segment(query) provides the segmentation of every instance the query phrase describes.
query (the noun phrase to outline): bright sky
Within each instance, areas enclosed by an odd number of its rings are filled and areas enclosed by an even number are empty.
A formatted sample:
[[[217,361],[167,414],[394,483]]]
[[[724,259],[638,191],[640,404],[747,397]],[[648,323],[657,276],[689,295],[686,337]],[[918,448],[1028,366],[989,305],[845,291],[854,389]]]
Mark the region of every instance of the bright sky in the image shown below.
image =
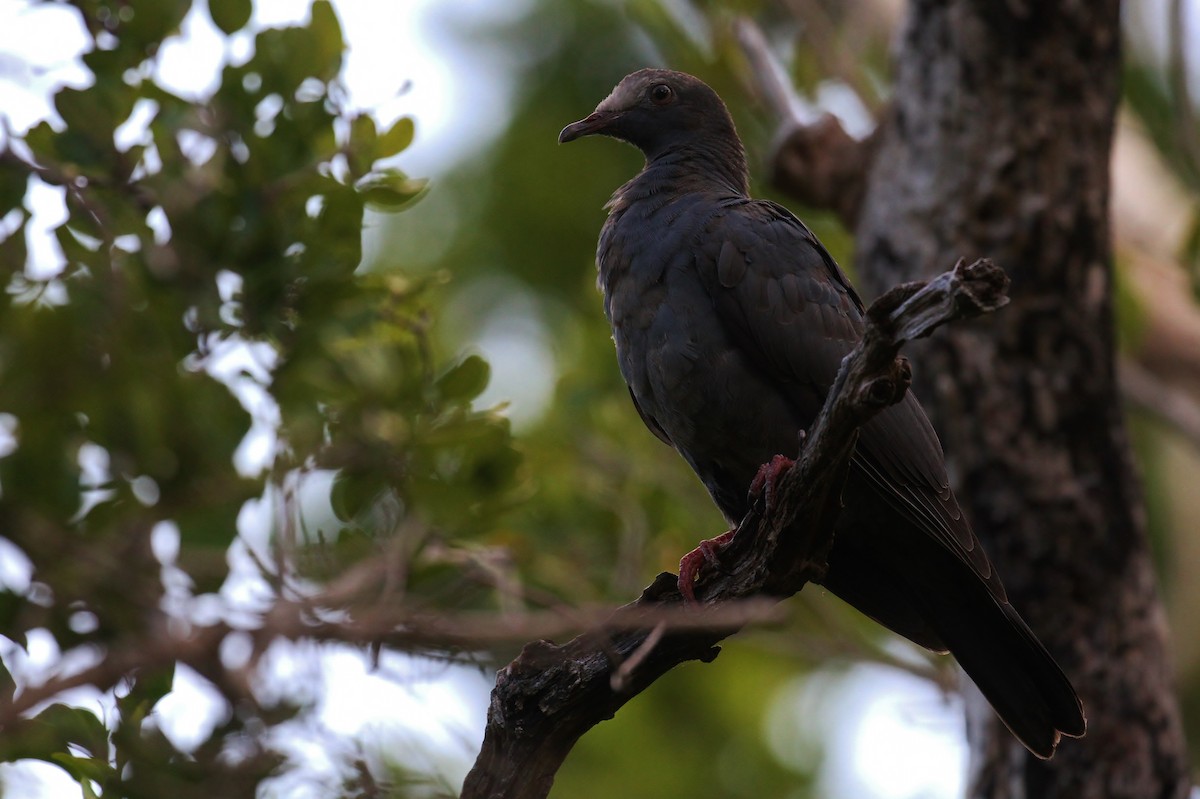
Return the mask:
[[[277,691],[317,689],[317,716],[290,726],[278,743],[305,769],[273,786],[273,795],[324,797],[340,779],[325,731],[366,740],[458,787],[481,738],[490,680],[477,672],[398,655],[384,655],[381,669],[372,672],[362,654],[344,647],[313,659],[311,647],[280,647],[272,653],[261,685]],[[372,111],[384,125],[402,115],[416,116],[419,135],[400,165],[411,173],[435,178],[491,129],[501,129],[510,91],[503,52],[457,46],[429,22],[435,13],[478,20],[520,15],[529,4],[523,0],[415,0],[383,3],[364,0],[334,0],[350,46],[344,75],[353,105]],[[830,799],[855,799],[866,795],[887,799],[948,799],[962,792],[964,749],[959,711],[926,682],[878,667],[860,667],[847,678],[824,677],[782,690],[764,733],[781,760],[793,758],[788,742],[806,733],[798,721],[816,714],[830,720],[819,728],[832,734],[823,783]],[[51,5],[34,9],[24,0],[0,0],[0,112],[18,132],[53,113],[48,98],[58,85],[87,86],[91,77],[75,59],[86,40],[72,9]],[[194,97],[212,90],[225,48],[199,1],[176,40],[164,49],[158,79],[177,92]],[[191,670],[179,669],[174,690],[157,708],[157,722],[181,748],[202,741],[227,711],[215,690]],[[536,324],[519,325],[533,310],[510,309],[485,331],[484,355],[495,361],[525,361],[525,368],[511,370],[516,379],[528,381],[528,359],[548,357]],[[59,769],[43,764],[0,767],[6,798],[76,796],[78,789]],[[33,677],[59,661],[61,653],[49,634],[33,633],[28,658],[10,649],[2,653],[17,677]],[[307,16],[308,0],[256,2],[254,26],[280,25]],[[0,538],[0,580],[12,586],[28,580],[29,565],[9,543]],[[40,188],[35,198],[43,230],[58,225],[64,212],[51,189]],[[226,593],[227,601],[253,592],[252,567],[246,553],[236,547],[229,553],[234,569],[246,568],[246,580]],[[240,523],[251,542],[265,527],[262,508],[249,503]],[[155,549],[168,568],[177,546],[169,525],[156,532]],[[518,390],[500,368],[488,398],[501,399]],[[108,707],[111,700],[87,690],[73,693],[68,701],[94,707]],[[231,58],[243,57],[251,45],[251,34],[241,33],[229,44]],[[268,454],[252,448],[242,456],[249,471]],[[47,244],[33,256],[51,265],[56,256]],[[552,375],[552,363],[534,371]]]

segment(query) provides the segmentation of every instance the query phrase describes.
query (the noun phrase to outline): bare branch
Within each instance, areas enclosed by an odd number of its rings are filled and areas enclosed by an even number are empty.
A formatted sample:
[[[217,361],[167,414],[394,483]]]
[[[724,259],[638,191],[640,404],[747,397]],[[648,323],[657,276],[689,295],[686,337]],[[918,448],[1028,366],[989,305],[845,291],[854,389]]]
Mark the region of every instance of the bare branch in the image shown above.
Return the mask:
[[[771,51],[761,29],[750,17],[739,17],[734,26],[736,37],[749,64],[753,79],[752,89],[766,104],[780,126],[787,127],[802,124],[796,109],[798,100],[782,66]]]
[[[1187,58],[1188,50],[1185,41],[1187,30],[1185,15],[1185,3],[1181,0],[1170,0],[1168,39],[1167,79],[1174,101],[1173,105],[1176,142],[1188,170],[1195,177],[1200,177],[1200,141],[1197,136],[1198,129],[1193,102],[1188,83],[1189,67]]]
[[[798,100],[774,54],[770,50],[761,31],[751,19],[741,18],[736,25],[737,38],[750,66],[751,87],[755,94],[762,97],[777,121],[778,129],[768,160],[773,185],[798,201],[813,207],[831,209],[849,228],[854,226],[865,190],[866,174],[874,153],[875,134],[861,141],[849,135],[836,117],[826,114],[811,124],[803,124],[796,113]]]
[[[254,629],[240,630],[223,622],[174,633],[175,623],[163,616],[157,620],[152,633],[116,643],[98,664],[72,673],[53,675],[40,684],[23,686],[10,702],[0,702],[0,732],[21,724],[23,715],[74,687],[91,686],[105,692],[133,673],[162,669],[174,663],[186,663],[215,682],[222,681],[213,660],[224,637],[234,632],[248,635],[257,658],[276,640],[301,640],[367,646],[385,645],[406,652],[425,652],[453,658],[458,653],[510,645],[533,639],[574,634],[582,630],[601,632],[651,624],[675,630],[699,631],[775,623],[782,619],[775,602],[765,599],[748,599],[724,604],[700,615],[678,604],[642,609],[627,608],[559,609],[498,615],[492,612],[422,613],[402,605],[351,606],[334,621],[322,595],[312,600],[279,600]],[[637,665],[627,660],[627,670]]]
[[[822,75],[827,75],[841,81],[853,90],[865,107],[875,112],[879,103],[880,92],[867,78],[865,69],[861,65],[864,54],[852,52],[825,4],[816,0],[785,0],[784,4],[790,9],[792,15],[802,27],[804,46],[813,50]],[[858,28],[852,28],[855,33],[854,39],[858,41],[869,40]],[[870,15],[877,17],[879,11],[871,8]]]

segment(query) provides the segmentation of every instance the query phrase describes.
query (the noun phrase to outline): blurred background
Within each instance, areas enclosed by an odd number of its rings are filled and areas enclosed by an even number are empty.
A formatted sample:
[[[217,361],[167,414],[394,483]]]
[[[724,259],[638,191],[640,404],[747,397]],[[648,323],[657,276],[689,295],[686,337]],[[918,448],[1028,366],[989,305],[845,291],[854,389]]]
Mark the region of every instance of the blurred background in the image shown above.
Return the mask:
[[[0,263],[9,285],[0,318],[0,651],[5,707],[20,707],[23,721],[0,732],[4,797],[105,795],[123,780],[149,795],[454,796],[480,745],[492,674],[534,636],[568,638],[595,609],[623,603],[724,522],[684,463],[643,428],[618,374],[595,280],[594,248],[608,196],[642,165],[636,150],[605,139],[558,147],[559,128],[586,115],[625,73],[653,64],[697,73],[726,98],[750,153],[756,195],[773,196],[763,174],[778,126],[752,84],[732,26],[742,16],[758,24],[799,94],[800,119],[834,112],[853,135],[866,135],[888,94],[889,45],[905,7],[899,0],[571,0],[415,0],[392,3],[222,0],[64,3],[0,0],[0,102],[5,150],[0,166]],[[814,586],[784,605],[786,619],[728,640],[715,664],[680,667],[581,740],[559,774],[552,796],[644,795],[941,799],[962,793],[966,751],[955,670],[877,628]],[[1200,764],[1200,586],[1188,569],[1200,563],[1200,127],[1200,2],[1155,0],[1125,6],[1125,94],[1113,162],[1121,373],[1133,425],[1195,764]],[[792,205],[844,266],[852,239],[831,214]]]

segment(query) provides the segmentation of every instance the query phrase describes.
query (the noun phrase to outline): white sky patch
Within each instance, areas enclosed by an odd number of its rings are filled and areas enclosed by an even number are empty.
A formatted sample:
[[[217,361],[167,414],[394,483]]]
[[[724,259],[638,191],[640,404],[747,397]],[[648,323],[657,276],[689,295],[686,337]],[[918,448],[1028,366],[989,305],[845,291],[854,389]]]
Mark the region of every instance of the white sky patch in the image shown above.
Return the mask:
[[[61,127],[61,121],[51,101],[52,94],[64,85],[82,89],[92,83],[92,76],[77,58],[91,42],[80,16],[75,9],[60,4],[34,4],[25,0],[0,0],[0,118],[5,118],[16,132],[23,133],[42,119],[53,119]]]
[[[870,111],[863,103],[857,92],[844,82],[839,80],[829,80],[820,82],[817,88],[816,104],[822,111],[834,114],[843,124],[844,128],[849,135],[862,139],[869,135],[876,127],[876,122]]]
[[[152,140],[149,130],[149,125],[160,107],[156,101],[144,98],[140,98],[135,102],[128,118],[114,130],[114,145],[122,152],[126,151],[132,146],[140,144],[149,144]]]
[[[151,532],[151,550],[157,560],[164,565],[174,564],[180,551],[181,535],[177,523],[164,521],[156,524]]]
[[[0,657],[10,672],[19,692],[24,686],[41,684],[53,676],[75,674],[96,664],[102,658],[98,647],[85,646],[63,651],[54,637],[45,628],[35,628],[26,633],[27,648],[23,648],[0,636]],[[83,707],[96,713],[102,720],[114,717],[115,701],[111,692],[103,693],[90,685],[70,689],[34,706],[28,713],[35,715],[50,704],[59,703]]]
[[[557,368],[544,323],[535,308],[526,308],[521,312],[510,312],[510,308],[499,310],[489,317],[478,334],[478,349],[491,366],[492,372],[488,387],[474,403],[477,408],[488,408],[504,402],[509,404],[505,412],[518,430],[530,425],[540,418],[552,397],[557,375]]]
[[[32,280],[47,280],[61,273],[66,265],[66,257],[53,231],[68,220],[68,213],[65,200],[66,192],[65,188],[48,184],[36,177],[30,177],[26,197],[27,206],[33,210],[33,216],[26,225],[27,259],[24,272]]]
[[[435,745],[450,746],[459,742],[463,734],[472,735],[481,743],[485,718],[479,708],[464,701],[474,694],[475,698],[486,697],[491,684],[477,669],[387,652],[381,653],[379,669],[373,669],[365,652],[347,647],[337,647],[325,655],[325,677],[329,684],[320,706],[320,717],[329,728],[339,734],[353,734],[367,724],[387,724],[403,718],[408,731]],[[432,705],[443,711],[432,715],[426,711]],[[369,690],[360,690],[355,686],[364,686]]]
[[[894,668],[873,664],[857,664],[845,671],[823,671],[784,686],[767,721],[766,740],[782,763],[794,763],[801,771],[820,762],[820,795],[835,799],[958,799],[965,788],[966,747],[962,701],[957,695],[948,697],[929,681]]]
[[[213,24],[208,14],[206,3],[196,2],[191,8],[180,28],[180,34],[166,40],[160,50],[154,75],[155,81],[185,99],[201,101],[211,96],[220,84],[222,67],[225,55],[225,38]],[[272,5],[258,3],[254,5]]]
[[[164,245],[169,242],[171,235],[171,230],[169,221],[162,207],[156,205],[146,214],[146,222],[148,227],[152,230],[154,242],[159,245]]]
[[[25,220],[26,215],[22,208],[13,208],[0,218],[0,243],[6,240],[20,229]]]
[[[447,330],[461,331],[462,342],[475,349],[490,365],[491,377],[486,389],[474,402],[475,407],[484,409],[505,403],[504,413],[518,430],[535,422],[544,412],[553,395],[558,369],[542,308],[536,297],[516,281],[507,279],[477,280],[457,294],[443,311],[440,323]]]
[[[15,544],[7,538],[0,537],[0,589],[19,594],[24,594],[30,588],[33,572],[33,564],[25,553]]]
[[[361,756],[369,762],[383,757],[456,787],[460,785],[482,741],[490,680],[474,668],[388,652],[382,653],[378,669],[373,669],[367,654],[351,647],[278,644],[271,647],[262,681],[276,696],[317,700],[316,716],[304,716],[277,729],[277,742],[296,770],[271,783],[275,793],[290,796],[323,796],[319,786],[337,785],[346,761]],[[320,671],[313,669],[314,656],[319,657]]]
[[[81,485],[87,488],[99,488],[111,481],[110,456],[106,449],[92,442],[86,442],[79,447],[77,459],[81,472]]]
[[[514,86],[510,58],[500,50],[469,46],[446,34],[444,22],[451,19],[470,20],[473,25],[516,18],[528,12],[530,4],[522,0],[462,0],[452,3],[424,0],[384,4],[347,0],[335,3],[349,46],[343,73],[353,108],[370,111],[384,130],[402,115],[415,116],[418,131],[413,145],[400,156],[400,167],[417,176],[437,176],[467,154],[479,151],[507,126]]]
[[[15,451],[18,445],[19,425],[19,421],[17,417],[10,413],[0,412],[0,458],[5,457]]]
[[[80,795],[80,786],[60,767],[43,761],[29,760],[21,760],[13,762],[0,764],[0,792],[5,797],[17,797],[33,799],[45,799],[49,797],[74,797]]]
[[[170,693],[163,697],[154,708],[152,718],[162,732],[174,746],[184,752],[190,752],[208,739],[217,725],[229,718],[230,708],[220,692],[190,667],[177,664]]]
[[[278,430],[281,423],[281,411],[269,391],[271,374],[278,362],[278,352],[267,342],[247,341],[236,335],[222,337],[211,336],[209,340],[210,353],[203,363],[204,371],[227,386],[250,416],[252,425],[234,453],[234,466],[243,477],[257,477],[273,462],[278,442]],[[223,319],[235,313],[236,294],[231,287],[232,282],[240,283],[240,277],[231,272],[223,272],[224,280],[218,280],[224,303],[221,310]]]
[[[176,132],[176,140],[183,155],[194,165],[200,166],[206,163],[217,151],[217,142],[213,138],[192,130],[183,129]]]

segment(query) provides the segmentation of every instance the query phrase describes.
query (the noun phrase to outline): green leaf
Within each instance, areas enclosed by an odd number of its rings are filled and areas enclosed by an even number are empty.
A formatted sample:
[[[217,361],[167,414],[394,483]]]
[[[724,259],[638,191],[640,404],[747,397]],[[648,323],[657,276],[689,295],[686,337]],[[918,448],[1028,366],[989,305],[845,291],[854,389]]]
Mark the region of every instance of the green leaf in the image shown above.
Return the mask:
[[[84,166],[97,166],[105,162],[115,150],[112,140],[112,131],[127,117],[129,108],[119,109],[110,101],[117,93],[93,87],[83,90],[67,87],[60,90],[54,97],[55,106],[67,126],[63,132],[52,137],[57,154],[66,159]]]
[[[383,491],[383,485],[377,475],[360,471],[342,470],[335,476],[330,499],[335,515],[342,521],[351,522]]]
[[[27,258],[26,236],[24,235],[25,225],[28,221],[28,214],[25,214],[21,222],[13,234],[0,241],[0,274],[7,276],[16,271],[20,270],[25,265]]]
[[[374,119],[369,115],[364,113],[355,116],[351,123],[349,146],[349,153],[352,172],[357,175],[368,171],[374,162],[377,145],[377,131]]]
[[[415,136],[415,123],[411,117],[401,117],[384,133],[379,136],[376,146],[375,158],[389,158],[399,153],[409,147]]]
[[[334,78],[340,69],[342,53],[345,47],[341,27],[331,4],[326,0],[317,0],[312,4],[310,29],[316,38],[317,50],[306,56],[318,76],[328,80]]]
[[[27,189],[29,174],[25,169],[6,163],[0,167],[0,217],[6,215],[10,210],[21,206]]]
[[[62,735],[73,743],[80,746],[97,758],[106,758],[108,751],[108,731],[98,717],[91,711],[62,704],[51,705],[36,718],[54,726]]]
[[[177,31],[192,4],[190,0],[128,0],[123,4],[133,12],[130,18],[119,17],[123,22],[117,31],[123,49],[130,49],[132,57],[145,57],[147,45],[156,44],[173,32]]]
[[[107,782],[115,776],[115,771],[106,761],[99,758],[87,758],[77,757],[65,752],[58,752],[50,755],[46,760],[63,768],[74,779],[82,784],[85,797],[92,797],[96,796],[88,783],[93,780],[102,783]]]
[[[249,21],[252,11],[252,0],[209,0],[208,5],[210,15],[215,25],[226,35],[230,35],[243,28]]]
[[[57,135],[52,126],[44,119],[28,131],[24,137],[24,141],[36,155],[38,161],[51,160],[55,154],[54,146]]]
[[[15,682],[10,672],[4,664],[0,661],[0,701],[6,703],[10,703],[14,697],[16,687]],[[11,630],[10,626],[6,624],[2,629]],[[14,634],[13,639],[23,638],[25,636],[18,636]]]
[[[472,400],[484,391],[490,379],[490,365],[482,358],[476,355],[471,355],[445,373],[437,382],[438,391],[442,398],[449,402],[466,402]]]
[[[175,667],[173,663],[163,668],[152,670],[140,670],[124,695],[116,697],[116,705],[120,719],[118,729],[136,737],[140,734],[143,723],[159,700],[163,698],[172,689]],[[118,758],[122,754],[118,750]]]
[[[95,758],[108,758],[108,731],[94,713],[81,708],[58,703],[48,707],[32,719],[33,727],[39,734],[29,735],[27,741],[32,747],[17,747],[26,750],[22,757],[34,757],[52,762],[52,754],[66,752],[68,745],[80,746]]]
[[[5,630],[8,638],[7,631],[13,630],[19,614],[26,604],[24,597],[12,591],[6,589],[0,591],[0,630]],[[7,673],[0,670],[0,685],[3,685],[3,676]]]
[[[355,183],[355,188],[363,197],[364,201],[376,210],[387,212],[396,212],[410,205],[421,197],[427,188],[429,180],[410,178],[399,170],[384,170],[366,175]]]

